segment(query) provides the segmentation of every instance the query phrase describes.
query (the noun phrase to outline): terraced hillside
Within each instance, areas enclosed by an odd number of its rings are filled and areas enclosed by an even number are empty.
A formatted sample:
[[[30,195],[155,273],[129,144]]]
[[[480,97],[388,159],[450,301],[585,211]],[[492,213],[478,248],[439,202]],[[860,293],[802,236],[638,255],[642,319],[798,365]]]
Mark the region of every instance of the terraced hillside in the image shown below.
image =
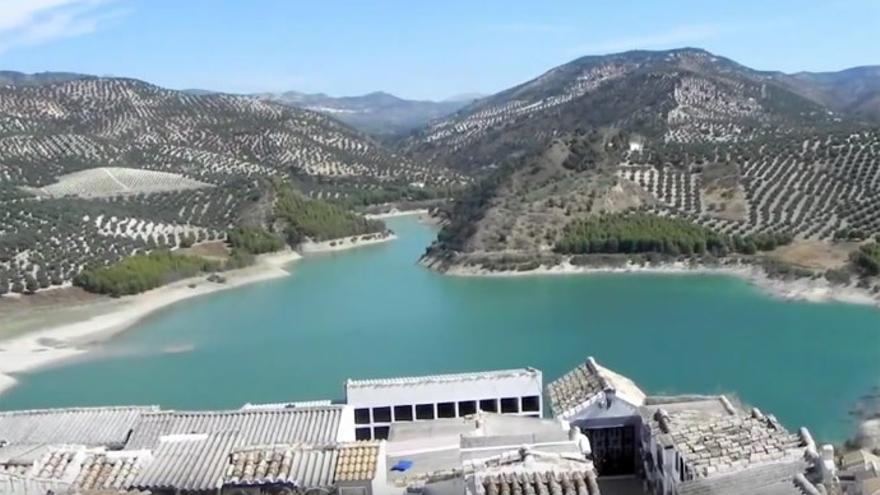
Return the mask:
[[[702,50],[684,49],[664,52],[632,52],[602,57],[587,57],[554,69],[531,81],[481,101],[451,119],[434,124],[406,144],[409,152],[425,161],[452,165],[485,178],[470,196],[458,202],[430,255],[452,264],[487,256],[531,259],[554,256],[566,227],[581,219],[616,213],[638,212],[686,219],[720,234],[739,237],[784,234],[797,241],[828,242],[841,237],[863,239],[880,232],[880,128],[854,115],[837,113],[780,82],[777,73],[757,72]]]
[[[223,95],[196,96],[160,88],[136,80],[91,78],[66,80],[0,86],[0,293],[27,285],[45,287],[67,282],[85,267],[116,261],[137,251],[160,247],[173,248],[189,242],[224,238],[228,229],[243,222],[266,219],[266,204],[272,200],[269,183],[295,182],[307,196],[343,199],[349,195],[376,194],[387,189],[398,191],[448,187],[464,180],[458,173],[423,166],[395,154],[356,131],[323,115],[249,98]]]

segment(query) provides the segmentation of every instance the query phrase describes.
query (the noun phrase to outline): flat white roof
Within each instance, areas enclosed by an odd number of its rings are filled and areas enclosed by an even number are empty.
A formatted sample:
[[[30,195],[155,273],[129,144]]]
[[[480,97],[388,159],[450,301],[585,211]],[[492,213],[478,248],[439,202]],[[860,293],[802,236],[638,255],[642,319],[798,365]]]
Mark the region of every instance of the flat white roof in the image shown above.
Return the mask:
[[[533,378],[541,376],[541,371],[533,368],[514,369],[434,375],[352,380],[346,380],[346,389],[361,388],[374,388],[403,387],[427,385],[481,381],[515,378]]]
[[[346,400],[348,404],[357,407],[369,407],[448,402],[483,399],[514,398],[526,396],[536,396],[540,399],[542,388],[542,375],[539,370],[532,368],[409,377],[351,380],[346,381]]]

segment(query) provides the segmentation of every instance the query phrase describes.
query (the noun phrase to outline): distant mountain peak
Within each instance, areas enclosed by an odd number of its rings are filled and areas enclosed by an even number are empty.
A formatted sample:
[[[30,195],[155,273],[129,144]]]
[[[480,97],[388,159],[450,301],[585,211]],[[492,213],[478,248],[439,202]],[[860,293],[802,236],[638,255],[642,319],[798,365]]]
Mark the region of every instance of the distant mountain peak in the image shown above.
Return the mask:
[[[358,96],[334,97],[322,93],[310,94],[293,91],[280,93],[267,93],[255,95],[256,97],[327,114],[367,133],[383,136],[402,136],[422,127],[431,121],[450,115],[471,101],[419,101],[405,99],[384,91],[376,91]]]

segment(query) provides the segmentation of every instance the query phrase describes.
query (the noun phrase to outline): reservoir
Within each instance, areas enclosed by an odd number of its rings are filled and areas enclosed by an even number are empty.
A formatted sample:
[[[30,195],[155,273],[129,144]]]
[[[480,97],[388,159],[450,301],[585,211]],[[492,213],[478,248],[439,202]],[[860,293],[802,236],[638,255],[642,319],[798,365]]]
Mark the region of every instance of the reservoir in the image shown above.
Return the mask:
[[[853,305],[794,302],[774,298],[740,279],[722,276],[623,274],[470,278],[439,275],[415,264],[436,234],[435,229],[412,216],[387,221],[399,238],[395,241],[347,251],[309,256],[291,265],[291,276],[188,300],[155,314],[101,346],[86,359],[18,376],[20,383],[0,397],[0,409],[122,404],[153,404],[180,409],[235,408],[247,403],[342,398],[344,379],[441,373],[532,366],[543,370],[545,384],[591,356],[604,365],[632,378],[649,394],[727,393],[776,416],[791,429],[806,425],[820,441],[841,441],[853,431],[849,412],[858,399],[880,383],[880,310]]]

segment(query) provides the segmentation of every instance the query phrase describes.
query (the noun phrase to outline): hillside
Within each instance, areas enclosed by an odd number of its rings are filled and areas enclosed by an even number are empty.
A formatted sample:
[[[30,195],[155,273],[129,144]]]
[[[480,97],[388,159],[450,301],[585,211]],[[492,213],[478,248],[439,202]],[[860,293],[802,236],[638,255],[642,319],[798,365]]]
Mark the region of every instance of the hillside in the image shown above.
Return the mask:
[[[880,122],[880,66],[863,66],[835,72],[816,73],[812,72],[803,72],[779,78],[782,83],[787,85],[794,91],[799,92],[837,112],[875,122]]]
[[[781,83],[770,73],[755,71],[699,49],[685,49],[662,52],[634,52],[598,57],[586,57],[554,69],[533,80],[477,102],[449,119],[432,124],[405,144],[407,151],[424,161],[454,166],[485,179],[448,212],[448,222],[428,256],[441,267],[499,258],[559,261],[563,236],[579,221],[610,214],[645,214],[682,219],[720,235],[742,238],[776,234],[799,241],[829,242],[835,238],[863,239],[880,231],[880,130],[852,115],[839,114]]]
[[[14,71],[0,71],[0,85],[35,86],[73,81],[77,80],[94,78],[94,76],[76,73],[60,72],[46,72],[30,74]]]
[[[383,92],[375,92],[360,96],[344,97],[332,97],[322,93],[310,94],[291,91],[277,94],[267,93],[256,95],[260,98],[326,114],[364,132],[387,139],[394,139],[404,136],[414,130],[422,127],[434,120],[448,116],[476,99],[469,95],[442,101],[430,101],[408,100]]]
[[[176,247],[185,243],[225,238],[227,230],[242,223],[269,226],[274,200],[271,183],[294,182],[306,197],[341,200],[406,193],[414,182],[424,189],[454,185],[461,177],[440,168],[426,168],[393,153],[362,134],[337,121],[320,114],[245,97],[222,95],[195,96],[128,79],[85,78],[38,84],[10,84],[0,87],[0,290],[36,284],[42,288],[67,282],[84,268],[114,262],[141,250]]]

